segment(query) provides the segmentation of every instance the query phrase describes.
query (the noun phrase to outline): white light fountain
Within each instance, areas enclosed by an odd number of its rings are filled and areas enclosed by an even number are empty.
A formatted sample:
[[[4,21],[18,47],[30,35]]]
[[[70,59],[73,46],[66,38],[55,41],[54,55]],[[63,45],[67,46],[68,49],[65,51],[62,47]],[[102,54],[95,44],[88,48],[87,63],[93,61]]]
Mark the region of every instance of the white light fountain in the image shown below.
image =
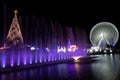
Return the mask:
[[[74,62],[80,62],[80,60],[79,60],[81,56],[72,56],[72,57],[74,60]]]

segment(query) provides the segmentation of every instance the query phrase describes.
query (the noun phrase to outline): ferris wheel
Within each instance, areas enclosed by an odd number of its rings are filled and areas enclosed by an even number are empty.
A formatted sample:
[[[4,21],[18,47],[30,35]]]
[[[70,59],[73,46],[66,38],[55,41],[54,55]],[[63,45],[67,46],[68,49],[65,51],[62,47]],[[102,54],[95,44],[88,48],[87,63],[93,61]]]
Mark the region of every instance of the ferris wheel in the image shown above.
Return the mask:
[[[90,40],[93,46],[97,46],[101,48],[106,48],[107,45],[113,46],[114,47],[117,42],[119,37],[119,33],[118,30],[115,25],[109,22],[101,22],[97,24],[96,24],[92,29],[90,32]]]

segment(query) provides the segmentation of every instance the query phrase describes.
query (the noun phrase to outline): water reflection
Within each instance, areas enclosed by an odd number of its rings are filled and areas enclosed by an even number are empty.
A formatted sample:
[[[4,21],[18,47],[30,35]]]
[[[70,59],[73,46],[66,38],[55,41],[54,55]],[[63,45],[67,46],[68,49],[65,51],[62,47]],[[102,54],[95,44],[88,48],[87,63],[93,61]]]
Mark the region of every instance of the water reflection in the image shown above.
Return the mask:
[[[16,70],[16,72],[2,73],[0,76],[0,80],[118,80],[120,79],[119,75],[120,77],[120,62],[119,64],[120,59],[120,55],[99,55],[101,56],[96,56],[98,57],[97,62],[85,63],[67,63],[59,64],[48,66],[41,67],[37,68],[29,69],[17,72]]]
[[[120,55],[115,55],[109,54],[111,55],[103,55],[99,56],[102,58],[99,60],[100,62],[93,64],[91,64],[91,67],[95,77],[97,80],[115,80],[118,70],[120,66],[120,62],[119,64],[120,59]]]

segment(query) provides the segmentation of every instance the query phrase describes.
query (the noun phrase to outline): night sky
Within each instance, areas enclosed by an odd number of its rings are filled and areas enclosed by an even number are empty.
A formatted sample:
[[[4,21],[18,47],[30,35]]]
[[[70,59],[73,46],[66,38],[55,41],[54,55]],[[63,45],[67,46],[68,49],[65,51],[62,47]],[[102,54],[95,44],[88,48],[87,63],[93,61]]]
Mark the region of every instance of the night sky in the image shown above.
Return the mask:
[[[85,29],[85,30],[89,37],[89,35],[90,31],[94,25],[100,22],[102,22],[104,21],[113,23],[118,29],[120,32],[120,15],[119,8],[107,7],[100,8],[78,7],[71,7],[67,8],[69,7],[64,8],[60,7],[59,8],[54,6],[53,8],[50,8],[50,6],[45,6],[47,5],[41,6],[43,4],[40,2],[32,2],[34,1],[25,2],[25,0],[21,1],[23,0],[12,0],[7,1],[4,1],[3,4],[1,2],[2,7],[1,5],[2,10],[0,14],[0,22],[1,20],[0,25],[1,32],[0,32],[0,36],[3,35],[3,33],[1,33],[2,32],[3,32],[4,14],[4,5],[5,3],[7,7],[7,11],[6,13],[8,18],[5,19],[9,19],[8,22],[8,27],[10,26],[12,19],[14,15],[13,14],[14,9],[17,9],[19,13],[19,15],[23,17],[27,15],[35,15],[37,17],[42,16],[46,18],[47,19],[51,19],[51,20],[59,22],[59,23],[67,25],[73,27],[79,27]],[[120,40],[117,44],[118,47],[120,42]],[[0,40],[2,40],[1,37],[0,38]]]

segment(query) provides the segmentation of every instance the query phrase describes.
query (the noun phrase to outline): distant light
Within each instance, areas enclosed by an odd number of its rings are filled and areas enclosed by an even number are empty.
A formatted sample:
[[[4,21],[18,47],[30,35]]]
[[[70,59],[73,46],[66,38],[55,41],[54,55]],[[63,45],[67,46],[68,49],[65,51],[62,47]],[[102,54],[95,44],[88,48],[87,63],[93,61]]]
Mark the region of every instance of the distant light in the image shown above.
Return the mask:
[[[64,54],[66,52],[66,48],[64,46],[63,50]]]
[[[11,67],[13,67],[13,64],[11,64]]]
[[[17,64],[19,67],[20,63],[20,62],[18,62]]]
[[[106,49],[105,51],[104,49],[104,53],[107,53]]]
[[[42,63],[42,62],[41,58],[39,62]]]
[[[111,58],[113,54],[110,54]]]
[[[35,63],[37,63],[37,59],[36,58]]]
[[[24,62],[24,65],[26,65],[26,62]]]
[[[0,50],[3,50],[5,48],[1,47],[0,46]]]
[[[3,64],[2,68],[5,68],[5,64]]]
[[[32,63],[31,59],[29,63],[32,64]]]
[[[100,37],[103,38],[104,34],[102,33],[101,32]]]
[[[11,67],[13,67],[14,63],[13,65],[13,60],[11,60],[11,65],[10,63]]]
[[[61,49],[58,45],[57,51],[58,53],[63,52],[65,53],[66,52],[66,48],[64,47],[65,48],[61,47]]]
[[[19,66],[21,64],[18,63],[17,65]]]
[[[35,47],[31,47],[30,50],[35,50]]]
[[[48,48],[46,48],[47,52],[50,52],[50,49]]]
[[[90,48],[96,52],[98,52],[100,48],[97,46],[93,46]]]
[[[28,47],[32,47],[30,45],[26,45]]]
[[[57,52],[59,53],[61,50],[59,46],[58,47]]]
[[[103,49],[100,49],[100,53],[102,50]]]
[[[36,50],[39,50],[39,48],[36,48]]]
[[[83,51],[86,51],[86,49],[83,49]]]
[[[69,47],[68,50],[70,53],[72,51]]]
[[[92,49],[88,49],[89,54],[90,53],[93,53],[93,50]]]
[[[112,52],[112,50],[110,49],[111,54]]]
[[[76,45],[71,45],[69,49],[68,47],[68,51],[70,52],[74,52],[79,49],[78,48]]]

